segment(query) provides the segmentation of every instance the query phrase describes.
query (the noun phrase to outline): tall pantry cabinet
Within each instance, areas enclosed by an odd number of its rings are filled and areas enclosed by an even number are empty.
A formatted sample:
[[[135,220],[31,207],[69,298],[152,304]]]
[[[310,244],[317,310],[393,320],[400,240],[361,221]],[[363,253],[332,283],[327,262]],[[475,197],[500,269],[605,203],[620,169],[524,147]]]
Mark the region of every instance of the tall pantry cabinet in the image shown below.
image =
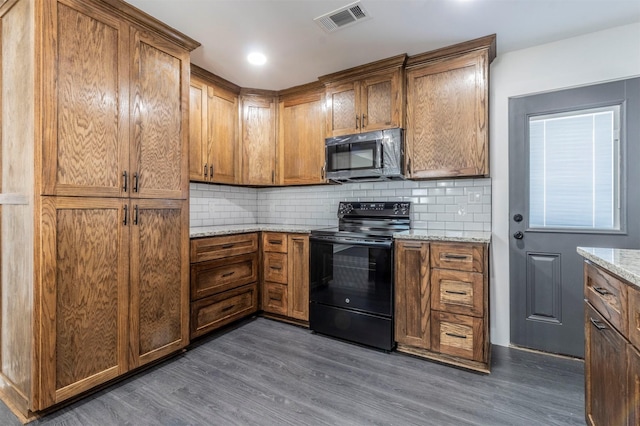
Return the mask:
[[[183,348],[188,342],[188,128],[189,52],[199,44],[119,0],[7,0],[0,8],[2,66],[1,71],[1,139],[0,224],[1,290],[0,397],[18,414],[26,417],[104,383],[131,370]]]

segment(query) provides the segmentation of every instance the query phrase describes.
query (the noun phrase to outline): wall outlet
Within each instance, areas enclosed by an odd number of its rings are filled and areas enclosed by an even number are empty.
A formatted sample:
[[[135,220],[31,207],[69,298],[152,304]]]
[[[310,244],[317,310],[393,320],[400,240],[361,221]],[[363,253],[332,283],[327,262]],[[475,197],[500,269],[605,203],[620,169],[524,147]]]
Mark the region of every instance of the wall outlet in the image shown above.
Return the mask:
[[[468,203],[471,204],[480,204],[482,201],[482,191],[469,191],[468,194]]]

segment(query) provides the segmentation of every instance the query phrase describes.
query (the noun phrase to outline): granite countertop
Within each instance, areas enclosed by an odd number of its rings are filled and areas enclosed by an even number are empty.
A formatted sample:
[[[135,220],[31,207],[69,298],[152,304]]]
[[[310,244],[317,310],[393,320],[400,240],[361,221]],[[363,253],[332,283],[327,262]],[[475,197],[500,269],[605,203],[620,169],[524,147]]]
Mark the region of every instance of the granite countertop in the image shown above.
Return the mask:
[[[312,229],[322,228],[317,226],[299,225],[265,224],[224,225],[197,227],[190,227],[190,238],[207,237],[243,233],[265,231],[273,232],[296,233],[310,233]]]
[[[640,286],[640,250],[628,249],[604,248],[582,247],[577,247],[577,253],[597,265],[613,273],[635,285]]]
[[[396,233],[392,236],[397,239],[405,239],[431,241],[462,242],[481,243],[488,244],[491,240],[491,232],[475,231],[462,231],[440,230],[414,229]]]

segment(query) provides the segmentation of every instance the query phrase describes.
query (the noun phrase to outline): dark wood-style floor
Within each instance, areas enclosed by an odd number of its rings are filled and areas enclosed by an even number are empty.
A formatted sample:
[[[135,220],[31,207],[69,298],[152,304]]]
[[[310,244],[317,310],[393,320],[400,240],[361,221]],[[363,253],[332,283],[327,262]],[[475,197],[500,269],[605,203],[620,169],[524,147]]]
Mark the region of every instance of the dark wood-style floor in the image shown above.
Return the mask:
[[[395,353],[385,353],[317,335],[305,329],[262,318],[257,318],[197,342],[187,352],[32,423],[54,425],[351,425],[378,424],[384,425],[584,425],[583,362],[495,346],[493,350],[492,374],[486,376]],[[0,402],[0,425],[19,425],[17,419]]]

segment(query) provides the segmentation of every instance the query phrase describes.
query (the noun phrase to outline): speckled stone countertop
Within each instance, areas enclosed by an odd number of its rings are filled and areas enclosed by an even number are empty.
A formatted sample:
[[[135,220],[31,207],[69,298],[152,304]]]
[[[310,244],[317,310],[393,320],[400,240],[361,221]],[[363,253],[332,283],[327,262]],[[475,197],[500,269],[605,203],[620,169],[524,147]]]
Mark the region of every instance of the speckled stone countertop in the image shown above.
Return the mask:
[[[415,229],[410,230],[397,233],[394,233],[394,238],[399,239],[405,239],[431,241],[462,242],[481,243],[488,244],[491,240],[491,232],[473,231],[453,231],[437,230]]]
[[[200,227],[190,227],[190,238],[206,237],[226,235],[253,232],[265,231],[291,233],[310,233],[311,230],[321,228],[316,226],[272,224],[245,224],[241,225],[224,225]]]
[[[577,253],[597,265],[613,273],[635,285],[640,287],[640,250],[630,249],[602,248],[584,247],[577,247]]]

